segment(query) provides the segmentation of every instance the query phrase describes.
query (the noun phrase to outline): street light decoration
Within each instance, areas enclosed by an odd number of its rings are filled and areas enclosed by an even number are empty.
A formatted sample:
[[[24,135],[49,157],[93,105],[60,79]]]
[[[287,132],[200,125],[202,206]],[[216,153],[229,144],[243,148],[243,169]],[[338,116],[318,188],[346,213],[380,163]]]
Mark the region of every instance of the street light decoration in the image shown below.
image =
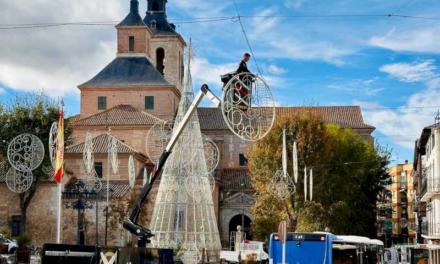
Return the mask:
[[[110,161],[111,167],[113,174],[118,174],[119,170],[118,150],[117,144],[117,140],[116,138],[111,136],[111,140],[110,142],[109,149]]]
[[[233,76],[224,87],[223,91],[221,109],[224,120],[232,132],[240,138],[247,141],[256,141],[266,136],[273,126],[275,119],[275,103],[270,88],[262,77],[248,73],[241,73]]]
[[[6,175],[6,184],[8,188],[12,191],[16,193],[23,193],[30,189],[33,183],[34,178],[31,170],[23,171],[18,170],[13,167],[10,167]]]
[[[283,129],[282,140],[282,169],[276,171],[275,174],[271,180],[269,187],[273,194],[277,196],[281,199],[285,199],[293,195],[296,191],[296,187],[292,179],[287,171],[287,156],[286,129]]]
[[[207,251],[218,252],[221,248],[220,240],[211,192],[212,188],[212,172],[217,164],[218,152],[213,142],[204,138],[201,132],[199,120],[196,112],[186,120],[185,115],[191,108],[194,97],[192,86],[189,63],[185,67],[184,84],[182,90],[182,96],[174,124],[169,135],[179,135],[166,163],[164,163],[158,192],[156,197],[151,224],[151,232],[155,235],[151,239],[152,246],[159,248],[172,248],[178,251],[177,254],[184,263],[197,263],[201,258],[201,253],[203,249]],[[167,136],[159,133],[159,139],[164,139],[161,153],[171,139]],[[183,129],[179,128],[181,124],[186,124]]]
[[[129,158],[128,162],[128,166],[129,184],[131,189],[133,189],[135,185],[136,177],[136,169],[134,159],[132,155],[130,155]]]
[[[91,133],[87,132],[84,144],[83,155],[83,160],[86,174],[91,175],[95,175],[94,168],[94,155],[93,151],[94,151],[93,141],[93,137]]]
[[[207,136],[203,136],[203,148],[205,156],[206,166],[207,164],[207,169],[209,173],[213,173],[214,171],[217,167],[220,161],[220,151],[217,145],[211,138]]]
[[[293,171],[294,183],[297,184],[298,180],[298,156],[297,143],[295,139],[294,138],[293,145],[292,157],[293,165]]]
[[[170,139],[174,125],[174,120],[173,119],[169,120],[158,120],[150,129],[147,135],[146,146],[147,146],[146,150],[149,158],[153,163],[157,163],[163,151]]]
[[[26,172],[34,170],[40,166],[44,158],[44,146],[41,140],[37,136],[30,134],[24,133],[16,137],[9,143],[7,152],[8,160],[12,167],[19,171]]]
[[[49,155],[51,163],[53,168],[55,168],[55,162],[57,146],[58,125],[58,122],[53,122],[50,129],[49,136]]]

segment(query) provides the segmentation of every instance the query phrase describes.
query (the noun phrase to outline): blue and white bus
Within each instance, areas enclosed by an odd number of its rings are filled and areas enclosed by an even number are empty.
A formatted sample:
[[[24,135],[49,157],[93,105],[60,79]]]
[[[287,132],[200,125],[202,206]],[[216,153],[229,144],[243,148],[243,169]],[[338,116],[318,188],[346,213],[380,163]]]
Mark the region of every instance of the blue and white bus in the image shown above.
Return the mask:
[[[318,232],[313,233],[288,233],[286,244],[286,263],[291,264],[374,264],[383,263],[383,242],[365,237],[353,236],[338,236],[330,233]],[[275,233],[270,236],[269,249],[270,263],[277,264],[282,263],[282,244]]]

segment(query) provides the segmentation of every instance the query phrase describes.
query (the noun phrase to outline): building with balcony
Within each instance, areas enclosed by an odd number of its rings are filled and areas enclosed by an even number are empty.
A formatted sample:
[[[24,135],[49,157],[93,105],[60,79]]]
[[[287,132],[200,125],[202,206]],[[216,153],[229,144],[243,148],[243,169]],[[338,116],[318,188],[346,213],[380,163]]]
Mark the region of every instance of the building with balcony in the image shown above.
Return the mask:
[[[412,171],[414,166],[406,161],[404,164],[398,164],[391,168],[389,172],[391,179],[391,187],[390,189],[391,193],[392,229],[392,244],[407,243],[411,243],[415,242],[416,235],[414,207],[414,188]]]
[[[416,187],[417,195],[417,217],[419,226],[418,231],[419,237],[418,241],[433,244],[440,244],[440,157],[440,147],[438,143],[440,139],[440,128],[439,123],[440,117],[436,117],[436,124],[424,128],[420,137],[416,142],[414,158],[415,165],[414,172],[414,183]]]

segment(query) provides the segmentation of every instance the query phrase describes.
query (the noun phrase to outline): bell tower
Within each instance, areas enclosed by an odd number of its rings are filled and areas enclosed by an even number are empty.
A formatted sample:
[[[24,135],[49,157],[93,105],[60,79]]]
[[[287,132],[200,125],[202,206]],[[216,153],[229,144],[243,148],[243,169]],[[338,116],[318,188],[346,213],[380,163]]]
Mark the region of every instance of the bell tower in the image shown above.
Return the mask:
[[[166,6],[167,0],[149,0],[148,3],[148,10],[147,12],[163,13],[164,15],[166,12]]]
[[[149,28],[152,33],[150,41],[150,45],[148,53],[152,63],[156,68],[164,77],[167,81],[176,86],[180,91],[182,86],[184,70],[184,48],[186,44],[180,34],[176,32],[176,26],[168,21],[167,18],[166,8],[167,0],[148,0],[148,7],[145,18],[143,20],[144,24]]]
[[[118,40],[118,55],[128,55],[141,54],[146,55],[149,48],[149,40],[151,36],[147,26],[143,21],[139,13],[139,4],[138,0],[130,0],[130,11],[128,15],[116,26],[117,30]]]

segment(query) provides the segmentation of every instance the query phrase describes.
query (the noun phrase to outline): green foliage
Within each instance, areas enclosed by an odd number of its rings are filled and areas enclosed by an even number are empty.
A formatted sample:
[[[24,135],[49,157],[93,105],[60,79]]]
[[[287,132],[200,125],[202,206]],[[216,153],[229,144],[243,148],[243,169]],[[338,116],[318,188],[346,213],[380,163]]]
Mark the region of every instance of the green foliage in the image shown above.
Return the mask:
[[[328,214],[327,210],[323,206],[321,203],[314,202],[309,200],[308,202],[304,203],[303,207],[298,209],[298,220],[297,224],[296,231],[305,232],[311,232],[319,230],[325,230],[327,227],[329,221]]]
[[[18,195],[20,200],[20,207],[22,215],[22,230],[25,230],[26,211],[35,193],[39,182],[50,179],[50,171],[52,166],[50,161],[48,147],[49,133],[52,123],[59,120],[59,106],[47,97],[40,95],[28,94],[17,98],[13,103],[6,105],[0,105],[0,159],[6,159],[8,144],[13,138],[23,133],[28,133],[33,134],[39,138],[43,143],[45,148],[45,156],[42,165],[32,172],[34,177],[34,182],[31,188],[26,192]],[[71,132],[67,122],[65,122],[65,145],[69,145],[69,139]]]
[[[20,247],[26,247],[31,245],[32,241],[32,240],[28,235],[24,234],[24,235],[19,236],[16,238],[17,244]]]
[[[2,225],[4,226],[0,226],[0,236],[3,236],[4,239],[10,239],[11,237],[11,229],[6,225]]]
[[[389,159],[389,153],[379,147],[375,147],[371,141],[363,138],[350,129],[342,128],[332,124],[325,124],[319,116],[308,112],[303,112],[293,116],[285,116],[279,117],[271,132],[263,139],[255,144],[248,154],[253,185],[258,195],[252,210],[254,216],[253,225],[253,233],[259,239],[264,239],[272,232],[276,230],[277,223],[281,220],[288,220],[289,230],[308,231],[318,231],[329,230],[335,233],[344,234],[375,236],[375,210],[376,202],[379,192],[383,190],[382,180],[387,177],[386,167]],[[287,141],[288,153],[292,153],[293,135],[297,138],[298,150],[299,178],[297,186],[297,193],[283,201],[269,193],[268,183],[277,169],[281,169],[282,135],[283,128],[287,129],[288,136]],[[314,189],[313,202],[304,202],[303,167],[313,168],[314,174]],[[293,177],[291,159],[288,163],[289,175]]]

